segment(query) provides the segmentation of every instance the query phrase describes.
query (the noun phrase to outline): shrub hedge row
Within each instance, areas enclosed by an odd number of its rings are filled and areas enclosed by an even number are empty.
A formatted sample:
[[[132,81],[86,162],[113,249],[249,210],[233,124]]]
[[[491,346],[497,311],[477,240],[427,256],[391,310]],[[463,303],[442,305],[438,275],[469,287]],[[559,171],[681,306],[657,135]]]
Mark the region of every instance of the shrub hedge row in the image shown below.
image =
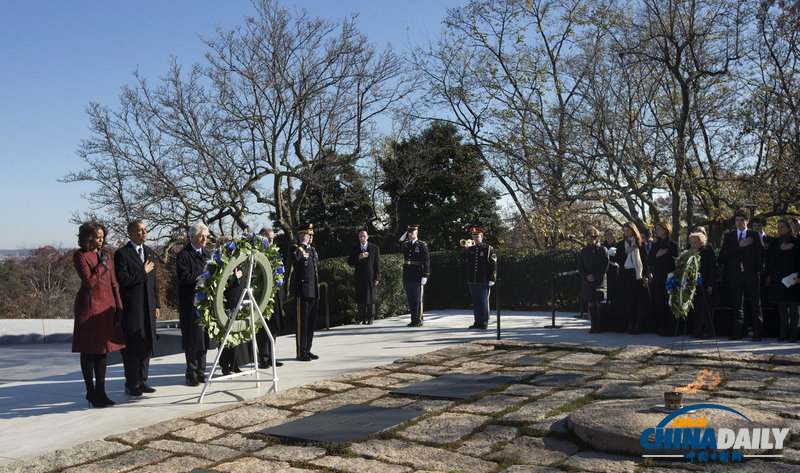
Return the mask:
[[[576,270],[579,250],[558,250],[498,249],[498,276],[501,282],[498,289],[493,289],[491,307],[495,311],[495,295],[499,291],[502,310],[548,310],[551,306],[553,273]],[[425,288],[425,309],[471,309],[471,301],[465,280],[465,263],[458,257],[459,251],[441,251],[431,253],[431,277]],[[357,307],[354,301],[353,269],[346,264],[347,257],[325,259],[320,262],[320,281],[326,282],[329,288],[330,320],[332,326],[351,323],[357,319]],[[382,254],[381,259],[382,271],[377,293],[376,317],[381,318],[409,312],[402,285],[402,254]],[[576,275],[556,278],[556,310],[578,310],[580,286],[580,278]],[[319,326],[324,325],[324,302],[321,301]]]

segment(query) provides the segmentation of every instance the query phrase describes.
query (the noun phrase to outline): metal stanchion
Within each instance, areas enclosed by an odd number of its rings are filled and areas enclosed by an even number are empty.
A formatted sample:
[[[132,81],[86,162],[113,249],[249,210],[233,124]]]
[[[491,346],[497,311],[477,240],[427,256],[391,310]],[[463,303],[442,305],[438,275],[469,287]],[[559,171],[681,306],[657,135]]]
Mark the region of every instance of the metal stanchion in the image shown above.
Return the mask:
[[[330,330],[329,309],[329,285],[325,282],[319,283],[319,287],[325,289],[325,296],[324,300],[325,304],[325,310],[326,330]]]
[[[501,310],[499,292],[500,282],[500,278],[496,278],[495,285],[494,284],[495,292],[496,307],[497,329],[497,340],[501,340]]]

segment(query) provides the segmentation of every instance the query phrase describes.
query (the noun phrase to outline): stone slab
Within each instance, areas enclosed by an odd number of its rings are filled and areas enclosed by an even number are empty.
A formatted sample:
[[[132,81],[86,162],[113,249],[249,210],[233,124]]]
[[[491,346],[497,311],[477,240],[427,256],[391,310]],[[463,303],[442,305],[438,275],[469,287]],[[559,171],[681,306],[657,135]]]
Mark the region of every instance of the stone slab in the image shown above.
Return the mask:
[[[506,409],[522,403],[525,399],[518,396],[501,395],[491,395],[483,397],[477,401],[465,404],[460,404],[452,409],[456,411],[479,413],[483,414],[498,413]]]
[[[219,413],[205,418],[205,421],[230,429],[237,429],[276,419],[283,419],[291,415],[290,411],[275,408],[266,406],[254,405],[248,405]]]
[[[314,470],[310,470],[291,467],[287,462],[266,460],[250,457],[248,458],[243,458],[230,462],[221,464],[214,467],[214,471],[219,471],[225,473],[249,473],[262,472],[301,473],[307,473]]]
[[[359,458],[346,458],[335,456],[326,456],[309,462],[310,464],[324,468],[352,473],[405,473],[411,471],[411,468],[399,465],[393,465],[374,460]]]
[[[294,421],[260,431],[262,433],[279,437],[331,443],[345,443],[367,435],[374,434],[425,414],[423,411],[404,409],[392,409],[374,406],[365,406],[352,404],[343,406]]]
[[[191,468],[193,472],[199,472],[199,469],[206,467],[212,463],[210,460],[186,455],[182,456],[172,456],[163,461],[143,467],[132,470],[129,473],[182,473]]]
[[[564,465],[581,470],[602,473],[633,473],[638,467],[638,463],[629,457],[614,455],[598,452],[584,451],[571,456],[566,461]]]
[[[553,439],[548,437],[542,438],[525,436],[513,440],[500,451],[488,456],[494,459],[508,458],[526,463],[531,463],[551,466],[564,460],[578,451],[578,446],[569,442]]]
[[[566,369],[587,368],[592,366],[598,363],[606,357],[606,355],[602,354],[580,352],[567,355],[550,362],[549,365]]]
[[[157,440],[147,444],[147,446],[154,449],[163,450],[175,453],[184,453],[209,459],[209,460],[220,461],[239,456],[241,453],[236,450],[227,447],[194,443],[190,442],[183,442],[171,440]]]
[[[533,379],[532,384],[538,385],[561,386],[573,386],[581,384],[590,378],[598,376],[598,373],[585,372],[569,371],[553,370],[537,376]]]
[[[81,444],[74,447],[59,450],[30,459],[16,462],[0,467],[0,472],[41,472],[55,470],[66,467],[83,463],[98,458],[131,450],[131,447],[119,443],[101,440],[97,440]]]
[[[457,451],[464,454],[476,456],[481,456],[490,452],[494,445],[503,442],[508,442],[517,436],[519,432],[519,428],[515,427],[498,425],[490,425],[483,430],[475,434],[462,445]]]
[[[549,412],[571,403],[591,393],[594,390],[588,389],[571,389],[559,391],[549,396],[529,404],[524,405],[517,410],[502,417],[503,420],[528,422],[541,422]]]
[[[112,458],[93,462],[64,470],[64,473],[115,473],[121,471],[125,471],[150,464],[161,460],[170,456],[170,453],[151,449],[142,449],[127,452]]]
[[[406,428],[396,433],[400,436],[417,442],[442,444],[454,442],[470,434],[476,429],[490,419],[487,417],[468,414],[450,413],[443,413],[443,414],[426,418],[417,423]]]
[[[550,358],[530,356],[526,356],[524,357],[518,358],[512,361],[512,363],[516,364],[533,365],[537,365],[543,362],[548,360]]]
[[[256,456],[269,459],[285,461],[307,461],[321,456],[326,453],[326,449],[318,447],[308,446],[286,445],[273,445],[255,453]]]
[[[349,448],[353,453],[370,458],[375,458],[394,463],[410,464],[417,468],[446,472],[451,471],[458,471],[472,473],[482,473],[491,471],[496,467],[496,463],[487,461],[458,453],[450,452],[445,450],[395,439],[388,440],[373,440],[363,443],[353,444]]]
[[[393,394],[413,395],[459,399],[467,399],[475,395],[492,389],[503,384],[514,382],[516,378],[505,376],[477,375],[450,373],[393,391]]]
[[[375,388],[358,388],[324,397],[319,399],[314,400],[300,406],[302,409],[316,412],[320,412],[351,404],[365,403],[383,396],[388,393],[383,390]]]

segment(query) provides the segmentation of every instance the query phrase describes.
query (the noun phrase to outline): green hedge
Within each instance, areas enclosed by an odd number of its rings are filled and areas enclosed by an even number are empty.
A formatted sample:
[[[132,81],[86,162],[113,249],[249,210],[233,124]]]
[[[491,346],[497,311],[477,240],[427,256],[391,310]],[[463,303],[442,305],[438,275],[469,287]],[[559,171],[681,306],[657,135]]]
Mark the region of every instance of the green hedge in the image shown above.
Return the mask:
[[[498,249],[501,306],[503,310],[549,310],[551,305],[552,273],[576,270],[579,250],[528,250]],[[431,277],[425,288],[425,308],[430,309],[471,309],[471,299],[466,285],[464,263],[458,256],[458,251],[440,251],[431,254]],[[335,326],[354,322],[357,318],[357,307],[354,301],[353,269],[346,264],[347,257],[325,259],[320,262],[320,280],[329,284],[330,323]],[[382,254],[381,258],[382,272],[377,296],[376,317],[381,318],[409,312],[402,286],[402,254]],[[578,310],[580,286],[578,275],[559,277],[556,281],[556,310]],[[320,305],[320,325],[324,325],[324,306]],[[492,295],[492,310],[496,307]]]

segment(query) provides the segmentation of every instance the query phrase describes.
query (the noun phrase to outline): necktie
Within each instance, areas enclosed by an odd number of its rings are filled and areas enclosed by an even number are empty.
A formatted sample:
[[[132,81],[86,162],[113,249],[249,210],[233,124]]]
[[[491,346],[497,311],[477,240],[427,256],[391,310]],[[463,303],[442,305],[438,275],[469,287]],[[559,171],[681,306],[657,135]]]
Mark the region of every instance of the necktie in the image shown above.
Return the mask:
[[[139,247],[138,252],[140,258],[142,262],[143,264],[145,260],[144,256],[143,249],[142,247]]]
[[[739,235],[739,241],[742,241],[744,238],[744,232],[740,232]]]

